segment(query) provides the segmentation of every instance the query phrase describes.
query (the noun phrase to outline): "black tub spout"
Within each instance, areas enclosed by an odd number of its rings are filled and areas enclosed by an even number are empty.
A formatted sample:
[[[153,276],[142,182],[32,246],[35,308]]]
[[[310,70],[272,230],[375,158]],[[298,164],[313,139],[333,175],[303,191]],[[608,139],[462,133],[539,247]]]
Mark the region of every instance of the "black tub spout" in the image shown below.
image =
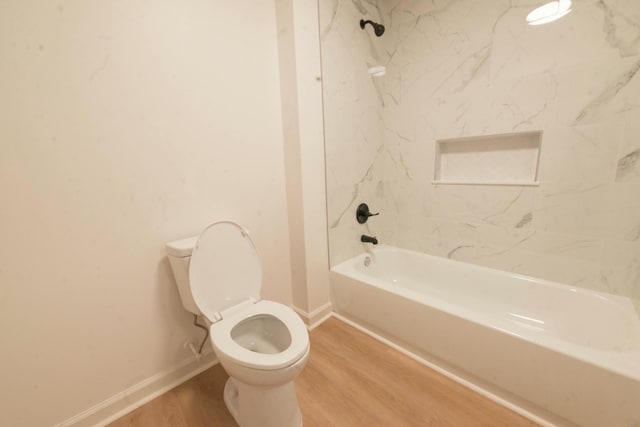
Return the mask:
[[[378,241],[376,237],[374,237],[366,235],[362,235],[360,240],[364,243],[372,243],[373,245],[377,245],[378,243]]]

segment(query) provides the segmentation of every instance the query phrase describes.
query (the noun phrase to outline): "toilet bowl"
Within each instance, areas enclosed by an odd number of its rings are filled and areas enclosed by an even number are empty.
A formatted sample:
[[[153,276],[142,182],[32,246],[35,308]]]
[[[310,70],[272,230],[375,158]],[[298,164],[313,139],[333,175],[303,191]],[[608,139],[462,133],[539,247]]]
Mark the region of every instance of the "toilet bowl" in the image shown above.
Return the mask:
[[[302,427],[302,419],[295,392],[294,380],[306,364],[310,348],[307,330],[301,319],[291,308],[279,303],[260,299],[262,274],[259,258],[247,231],[233,221],[221,221],[210,225],[197,237],[167,243],[167,250],[183,305],[189,311],[202,317],[209,324],[210,340],[217,358],[229,376],[224,392],[225,404],[240,427]]]

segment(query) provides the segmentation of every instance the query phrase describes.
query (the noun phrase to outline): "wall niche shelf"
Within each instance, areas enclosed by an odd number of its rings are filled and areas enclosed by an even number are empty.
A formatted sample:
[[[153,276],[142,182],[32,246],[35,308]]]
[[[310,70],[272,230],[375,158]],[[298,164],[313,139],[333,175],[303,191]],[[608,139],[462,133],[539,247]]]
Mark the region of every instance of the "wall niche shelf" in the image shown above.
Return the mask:
[[[432,183],[438,185],[490,185],[513,186],[538,186],[537,179],[542,135],[541,131],[491,135],[451,139],[436,140],[435,173]]]

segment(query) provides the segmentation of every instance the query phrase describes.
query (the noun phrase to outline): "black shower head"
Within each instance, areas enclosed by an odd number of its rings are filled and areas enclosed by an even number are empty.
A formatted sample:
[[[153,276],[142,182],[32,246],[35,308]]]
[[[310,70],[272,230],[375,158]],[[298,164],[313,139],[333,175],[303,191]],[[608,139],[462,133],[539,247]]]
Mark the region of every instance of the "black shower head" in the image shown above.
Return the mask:
[[[366,24],[371,24],[371,25],[374,29],[374,31],[375,35],[379,37],[383,35],[385,30],[385,27],[381,24],[376,23],[370,20],[360,20],[360,26],[363,30],[365,28]]]

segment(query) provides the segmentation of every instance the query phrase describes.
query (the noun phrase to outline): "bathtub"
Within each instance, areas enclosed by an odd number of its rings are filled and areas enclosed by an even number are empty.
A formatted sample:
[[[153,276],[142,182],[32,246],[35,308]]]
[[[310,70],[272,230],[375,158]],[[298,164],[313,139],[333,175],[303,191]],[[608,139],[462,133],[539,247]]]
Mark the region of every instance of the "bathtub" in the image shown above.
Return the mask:
[[[640,321],[629,299],[581,289],[547,281],[381,245],[369,252],[346,261],[332,268],[330,273],[332,301],[336,313],[417,356],[451,376],[518,410],[541,424],[594,427],[640,426]]]

